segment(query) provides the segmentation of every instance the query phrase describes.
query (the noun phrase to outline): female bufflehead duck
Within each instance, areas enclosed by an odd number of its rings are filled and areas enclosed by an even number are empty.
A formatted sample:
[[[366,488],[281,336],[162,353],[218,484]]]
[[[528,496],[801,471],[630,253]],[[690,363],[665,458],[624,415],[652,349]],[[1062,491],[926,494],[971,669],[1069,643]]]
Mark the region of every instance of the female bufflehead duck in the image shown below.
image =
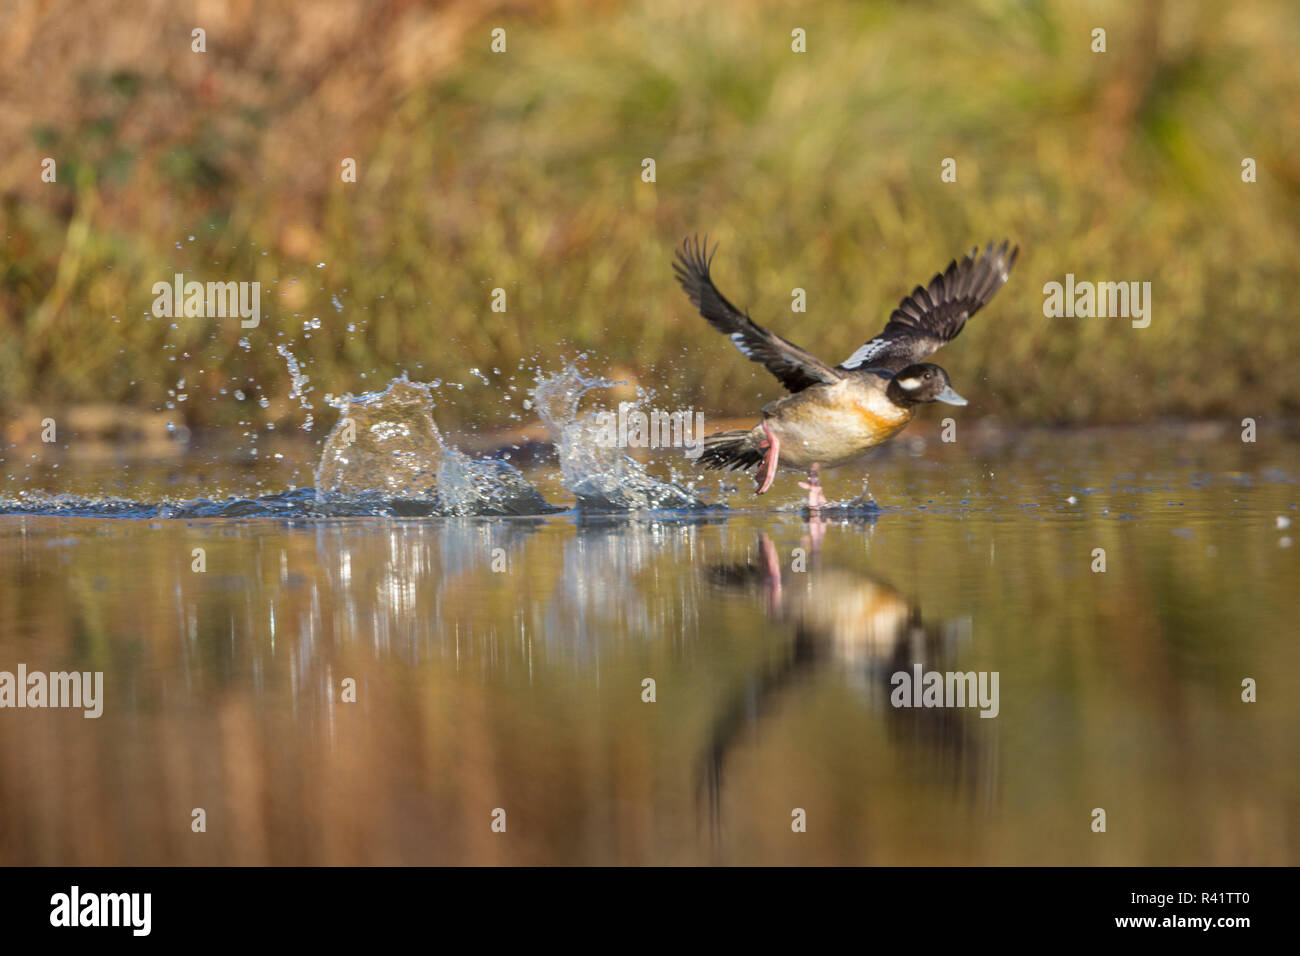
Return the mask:
[[[769,490],[779,468],[809,472],[809,480],[799,485],[808,490],[810,509],[826,505],[818,477],[819,468],[834,468],[861,459],[869,450],[889,440],[910,422],[918,405],[937,401],[955,405],[968,404],[951,386],[947,373],[940,366],[921,361],[958,335],[966,323],[1006,282],[1019,250],[989,243],[981,255],[977,248],[901,300],[882,331],[835,368],[788,341],[758,325],[723,297],[710,280],[710,265],[716,249],[688,238],[677,252],[674,271],[686,294],[710,325],[728,336],[743,355],[764,365],[792,394],[764,406],[760,423],[750,430],[719,433],[705,439],[701,460],[709,468],[747,470],[758,465],[757,494]]]

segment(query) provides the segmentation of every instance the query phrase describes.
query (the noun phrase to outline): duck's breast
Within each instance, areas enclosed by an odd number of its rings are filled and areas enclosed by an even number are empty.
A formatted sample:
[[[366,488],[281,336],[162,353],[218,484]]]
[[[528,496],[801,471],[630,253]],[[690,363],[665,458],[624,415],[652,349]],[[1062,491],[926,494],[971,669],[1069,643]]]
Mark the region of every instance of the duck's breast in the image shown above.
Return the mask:
[[[829,468],[855,460],[896,434],[911,420],[912,410],[900,408],[889,401],[882,392],[847,381],[823,390],[805,392],[773,404],[766,410],[770,424],[782,442],[781,462],[791,467],[806,468],[815,462]]]

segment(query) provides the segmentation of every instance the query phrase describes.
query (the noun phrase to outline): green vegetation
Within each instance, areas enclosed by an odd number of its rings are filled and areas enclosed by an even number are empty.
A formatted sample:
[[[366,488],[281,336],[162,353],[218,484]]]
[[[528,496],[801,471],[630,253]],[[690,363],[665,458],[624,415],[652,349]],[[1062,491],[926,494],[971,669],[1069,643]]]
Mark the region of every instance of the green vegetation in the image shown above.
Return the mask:
[[[54,57],[40,28],[6,73],[38,63],[11,153],[0,168],[5,243],[0,265],[0,408],[103,400],[160,408],[184,378],[189,425],[301,419],[277,345],[288,344],[321,394],[370,389],[397,372],[467,383],[463,398],[438,411],[446,424],[501,423],[522,399],[487,401],[470,368],[520,375],[585,349],[595,370],[619,368],[660,389],[659,402],[743,415],[778,389],[694,315],[670,274],[671,249],[688,233],[707,232],[722,245],[714,268],[718,286],[762,323],[837,362],[878,329],[898,298],[973,243],[1008,236],[1023,247],[1013,279],[941,361],[980,412],[1031,422],[1129,421],[1171,416],[1295,415],[1300,409],[1300,338],[1294,332],[1294,303],[1300,299],[1300,112],[1300,8],[1292,3],[1143,3],[803,4],[662,0],[629,4],[451,4],[410,13],[406,20],[345,23],[325,15],[284,32],[285,4],[259,4],[233,38],[214,26],[206,55],[189,52],[187,22],[143,26],[175,50],[146,58],[85,19],[84,68]],[[180,272],[188,278],[262,282],[262,326],[246,331],[235,320],[149,318],[152,284]],[[1127,320],[1044,318],[1042,285],[1070,274],[1091,281],[1151,281],[1155,300],[1150,328],[1132,329]],[[41,157],[58,160],[58,183],[39,182]],[[489,30],[505,26],[509,52],[490,52]],[[790,312],[793,288],[808,290],[808,314]],[[1092,28],[1106,28],[1108,53],[1090,52]],[[342,158],[357,159],[358,182],[340,182]],[[791,52],[792,28],[807,30],[808,53]],[[1242,158],[1258,162],[1258,183],[1241,182]],[[957,183],[939,181],[944,157],[957,160]],[[490,311],[494,287],[507,290],[508,312]],[[656,160],[657,183],[641,181],[643,158]]]

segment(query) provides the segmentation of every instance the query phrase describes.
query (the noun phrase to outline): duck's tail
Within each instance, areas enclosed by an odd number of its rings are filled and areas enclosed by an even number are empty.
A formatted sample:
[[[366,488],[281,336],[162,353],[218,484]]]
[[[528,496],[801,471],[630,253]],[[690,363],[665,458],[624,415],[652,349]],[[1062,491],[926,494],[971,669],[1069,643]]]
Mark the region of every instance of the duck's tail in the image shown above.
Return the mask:
[[[751,431],[736,430],[718,433],[704,438],[704,446],[698,461],[710,469],[747,470],[756,466],[762,461],[763,455]]]

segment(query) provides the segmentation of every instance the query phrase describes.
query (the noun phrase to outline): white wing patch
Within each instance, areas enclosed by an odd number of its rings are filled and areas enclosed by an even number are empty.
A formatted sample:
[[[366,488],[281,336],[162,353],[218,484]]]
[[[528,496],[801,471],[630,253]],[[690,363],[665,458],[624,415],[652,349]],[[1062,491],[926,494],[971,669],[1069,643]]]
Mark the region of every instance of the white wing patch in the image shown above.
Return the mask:
[[[752,358],[753,354],[749,347],[745,343],[745,336],[742,332],[731,333],[729,337],[735,346],[745,357]]]
[[[846,360],[842,363],[842,367],[849,369],[855,369],[882,351],[889,344],[887,340],[880,338],[876,338],[860,347]]]

